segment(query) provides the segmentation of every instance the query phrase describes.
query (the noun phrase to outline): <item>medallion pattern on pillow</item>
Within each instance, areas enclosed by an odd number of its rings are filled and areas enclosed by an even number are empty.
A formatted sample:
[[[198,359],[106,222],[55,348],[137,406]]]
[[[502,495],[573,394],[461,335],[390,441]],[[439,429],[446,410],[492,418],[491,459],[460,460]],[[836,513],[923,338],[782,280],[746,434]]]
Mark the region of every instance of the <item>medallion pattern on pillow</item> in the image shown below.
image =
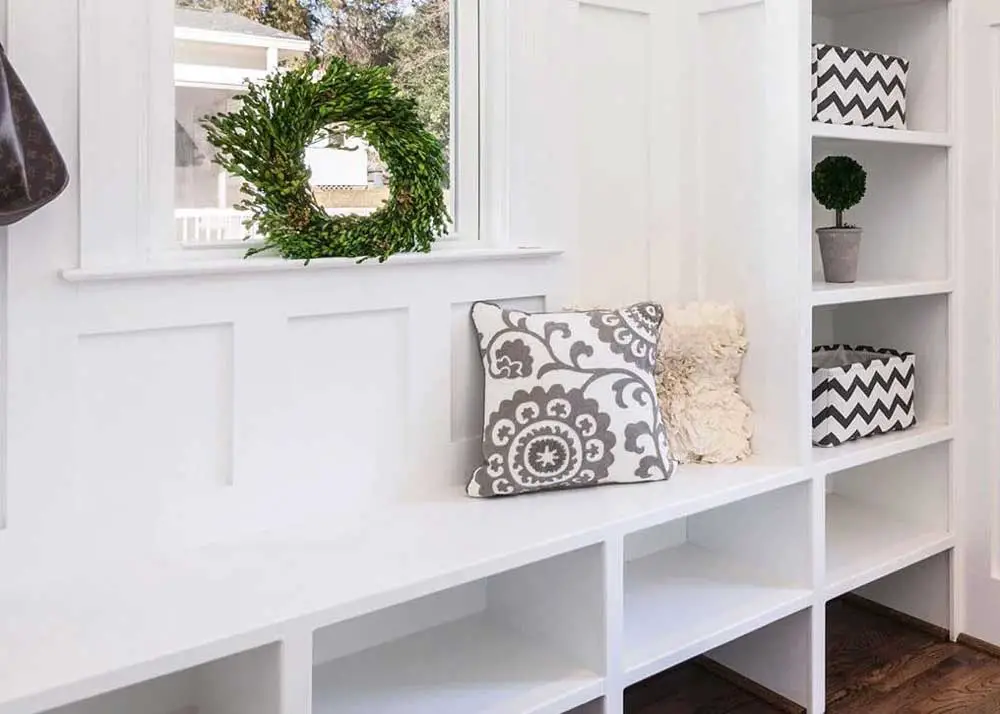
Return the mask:
[[[467,490],[471,497],[507,496],[539,491],[667,480],[676,466],[670,451],[656,393],[654,373],[663,310],[657,304],[645,303],[618,310],[528,314],[481,301],[473,306],[472,317],[477,331],[486,379],[482,465],[474,471]]]
[[[657,348],[663,316],[662,308],[658,305],[650,303],[639,304],[620,311],[593,311],[590,315],[591,326],[597,328],[599,339],[609,345],[612,351],[623,356],[626,361],[653,372],[656,365]]]

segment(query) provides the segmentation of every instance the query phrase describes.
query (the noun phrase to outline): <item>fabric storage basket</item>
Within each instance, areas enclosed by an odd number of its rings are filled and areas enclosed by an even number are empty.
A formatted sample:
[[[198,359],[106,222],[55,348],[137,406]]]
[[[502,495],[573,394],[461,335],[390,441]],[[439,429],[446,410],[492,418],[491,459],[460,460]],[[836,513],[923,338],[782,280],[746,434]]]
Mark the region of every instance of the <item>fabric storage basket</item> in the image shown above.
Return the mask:
[[[916,423],[914,404],[915,384],[915,354],[863,346],[831,345],[816,347],[813,352],[812,381],[813,444],[829,448],[863,437],[908,429]]]
[[[906,82],[910,63],[906,59],[864,50],[816,43],[812,54],[813,118],[817,122],[901,129],[906,129]]]

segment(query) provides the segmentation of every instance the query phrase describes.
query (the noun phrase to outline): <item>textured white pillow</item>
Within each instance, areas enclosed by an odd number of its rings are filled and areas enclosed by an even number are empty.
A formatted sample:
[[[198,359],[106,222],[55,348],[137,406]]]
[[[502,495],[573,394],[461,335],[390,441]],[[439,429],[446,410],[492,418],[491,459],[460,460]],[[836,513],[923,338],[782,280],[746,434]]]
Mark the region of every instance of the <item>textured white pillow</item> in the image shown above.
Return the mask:
[[[752,411],[739,392],[738,380],[747,344],[742,316],[734,306],[714,303],[693,303],[669,307],[666,311],[660,344],[656,378],[658,394],[673,452],[680,462],[715,464],[740,461],[751,455]]]
[[[492,303],[478,302],[471,308],[485,371],[485,404],[482,465],[475,470],[467,488],[471,497],[505,496],[538,491],[666,480],[675,470],[657,397],[654,372],[663,313],[661,306],[647,302],[619,310],[530,314],[504,309]]]

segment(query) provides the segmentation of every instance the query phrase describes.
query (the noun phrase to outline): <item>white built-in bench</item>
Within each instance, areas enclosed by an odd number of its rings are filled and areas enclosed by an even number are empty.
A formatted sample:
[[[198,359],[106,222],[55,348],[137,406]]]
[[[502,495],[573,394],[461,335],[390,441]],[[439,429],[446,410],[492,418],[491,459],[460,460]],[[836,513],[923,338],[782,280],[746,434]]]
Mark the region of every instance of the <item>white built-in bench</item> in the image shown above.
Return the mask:
[[[807,612],[824,597],[813,577],[810,523],[813,483],[809,470],[743,466],[729,468],[684,467],[670,483],[597,489],[482,502],[461,495],[384,510],[354,535],[272,538],[97,566],[65,582],[49,581],[0,588],[0,714],[33,714],[61,707],[58,714],[295,714],[374,713],[427,714],[617,712],[625,685],[788,616]],[[806,696],[808,661],[776,658],[791,695]]]

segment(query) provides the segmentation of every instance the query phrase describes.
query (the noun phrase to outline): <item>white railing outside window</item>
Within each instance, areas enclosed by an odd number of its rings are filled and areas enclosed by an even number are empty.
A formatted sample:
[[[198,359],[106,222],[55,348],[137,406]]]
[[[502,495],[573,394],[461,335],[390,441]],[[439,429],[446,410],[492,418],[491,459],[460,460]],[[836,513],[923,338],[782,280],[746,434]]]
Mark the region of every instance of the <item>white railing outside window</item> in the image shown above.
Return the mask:
[[[246,222],[251,213],[234,209],[204,208],[177,208],[175,212],[176,239],[183,248],[241,247],[250,247],[261,244],[263,240],[257,230],[246,228]],[[327,213],[331,215],[370,215],[375,209],[363,208],[326,208]]]
[[[183,209],[175,209],[177,239],[180,245],[187,248],[201,248],[215,246],[229,246],[242,245],[248,242],[259,242],[259,236],[253,230],[248,230],[244,224],[250,214],[233,209],[205,208]]]

